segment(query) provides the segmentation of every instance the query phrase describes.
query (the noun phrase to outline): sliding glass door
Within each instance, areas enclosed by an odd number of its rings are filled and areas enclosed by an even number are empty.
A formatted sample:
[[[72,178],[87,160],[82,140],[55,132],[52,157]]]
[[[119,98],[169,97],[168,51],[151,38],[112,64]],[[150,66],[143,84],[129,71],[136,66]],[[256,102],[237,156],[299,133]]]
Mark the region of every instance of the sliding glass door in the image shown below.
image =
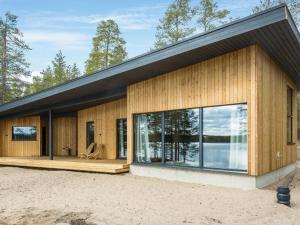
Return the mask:
[[[149,113],[139,114],[134,116],[135,148],[135,162],[153,164],[153,163],[172,166],[183,166],[215,169],[247,171],[247,137],[248,133],[247,128],[247,104],[240,104],[238,105],[231,105],[202,108],[186,109],[154,113]]]

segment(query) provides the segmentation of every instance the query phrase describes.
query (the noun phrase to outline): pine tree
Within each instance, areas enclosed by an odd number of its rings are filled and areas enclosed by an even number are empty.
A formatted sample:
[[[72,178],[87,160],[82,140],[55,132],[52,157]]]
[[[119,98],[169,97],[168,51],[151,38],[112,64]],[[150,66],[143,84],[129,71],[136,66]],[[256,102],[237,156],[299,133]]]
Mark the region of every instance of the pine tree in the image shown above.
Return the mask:
[[[230,11],[226,9],[222,10],[218,10],[218,6],[216,2],[213,1],[215,0],[200,0],[200,4],[196,9],[196,13],[198,17],[197,22],[198,23],[200,27],[204,32],[210,30],[223,23],[224,23],[224,19],[230,14]]]
[[[285,3],[287,4],[290,11],[296,24],[300,30],[300,4],[299,0],[260,0],[260,1],[259,5],[258,5],[252,9],[253,14],[254,13],[257,13],[264,10],[268,9],[275,6],[279,4]]]
[[[41,72],[39,76],[34,76],[33,79],[32,83],[27,85],[25,93],[25,95],[31,94],[51,87],[67,81],[70,80],[74,79],[80,76],[81,75],[80,71],[75,63],[72,66],[67,64],[65,60],[65,56],[63,55],[61,51],[59,51],[52,62],[52,66],[48,66],[46,69]]]
[[[121,37],[121,33],[118,24],[113,20],[108,20],[104,21],[101,21],[97,28],[96,34],[93,40],[93,47],[90,54],[89,53],[89,58],[86,62],[86,73],[91,73],[97,70],[103,69],[109,66],[120,63],[127,57],[127,53],[125,47],[126,41]]]
[[[67,73],[69,74],[69,79],[74,79],[80,76],[81,74],[80,70],[79,69],[76,64],[75,62],[73,65],[68,67]]]
[[[17,16],[7,12],[4,17],[5,18],[0,18],[0,57],[1,61],[0,66],[0,104],[7,102],[19,97],[23,94],[25,86],[25,82],[22,78],[28,77],[32,74],[28,71],[29,63],[26,62],[25,57],[25,52],[31,49],[25,43],[22,39],[23,35],[17,26]]]
[[[52,85],[56,85],[64,82],[68,80],[70,79],[68,79],[70,75],[69,73],[68,75],[68,68],[65,60],[65,56],[62,54],[61,49],[56,55],[53,61],[52,60],[52,65],[54,77],[54,84]]]
[[[194,13],[194,10],[190,6],[190,0],[175,0],[168,8],[163,18],[158,22],[161,23],[157,26],[156,39],[154,46],[156,49],[164,47],[169,44],[173,44],[193,34],[195,30],[194,28],[188,27]]]

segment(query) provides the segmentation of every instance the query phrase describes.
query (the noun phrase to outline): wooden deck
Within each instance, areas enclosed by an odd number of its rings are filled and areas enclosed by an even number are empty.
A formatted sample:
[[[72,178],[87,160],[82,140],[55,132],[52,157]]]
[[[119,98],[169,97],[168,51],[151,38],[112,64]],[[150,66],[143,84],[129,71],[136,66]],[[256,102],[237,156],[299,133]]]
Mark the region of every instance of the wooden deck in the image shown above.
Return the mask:
[[[48,157],[0,157],[0,166],[15,166],[20,167],[39,168],[48,169],[65,170],[78,171],[93,172],[113,174],[125,173],[129,171],[129,166],[125,160],[93,160],[79,159],[76,157],[54,157],[54,160],[49,160]]]

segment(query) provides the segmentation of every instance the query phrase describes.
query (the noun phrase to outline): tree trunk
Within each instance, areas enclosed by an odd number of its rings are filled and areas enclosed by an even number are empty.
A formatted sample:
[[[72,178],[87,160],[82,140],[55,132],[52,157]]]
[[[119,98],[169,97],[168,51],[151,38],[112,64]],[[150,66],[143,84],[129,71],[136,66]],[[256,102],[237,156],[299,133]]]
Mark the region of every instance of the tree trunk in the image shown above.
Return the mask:
[[[109,35],[110,35],[109,33],[107,40],[106,47],[105,62],[105,67],[107,68],[109,64],[109,61],[108,63],[109,59],[108,60],[109,52],[110,40]]]
[[[1,92],[0,101],[1,104],[5,103],[6,99],[7,83],[7,28],[5,27],[2,35],[3,43],[2,50],[3,48],[1,59],[1,67],[2,78],[1,82],[2,88]]]

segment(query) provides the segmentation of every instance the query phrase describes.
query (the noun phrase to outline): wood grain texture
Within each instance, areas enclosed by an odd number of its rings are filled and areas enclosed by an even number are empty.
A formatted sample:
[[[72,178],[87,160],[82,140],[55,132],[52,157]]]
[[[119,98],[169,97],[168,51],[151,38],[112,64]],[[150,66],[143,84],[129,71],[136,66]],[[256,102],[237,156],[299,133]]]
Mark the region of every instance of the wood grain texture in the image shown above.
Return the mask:
[[[127,91],[127,101],[128,135],[128,163],[132,163],[133,159],[133,130],[132,118],[134,113],[162,111],[185,108],[201,107],[230,104],[243,103],[248,103],[248,108],[251,108],[251,98],[255,98],[251,92],[251,82],[253,78],[251,77],[252,57],[255,56],[255,47],[252,46],[233,52],[196,64],[147,80],[128,86]],[[249,143],[252,137],[249,132]],[[251,114],[248,118],[250,122]],[[252,104],[256,104],[254,100]]]
[[[76,155],[77,147],[77,140],[76,142],[77,134],[77,118],[75,117],[61,117],[57,118],[54,118],[53,123],[53,145],[54,155],[57,156],[67,156],[69,152],[63,151],[63,148],[68,147],[72,149],[71,153],[72,157]]]
[[[48,160],[48,157],[38,157],[34,158],[30,157],[0,157],[0,165],[11,166],[16,166],[34,168],[58,169],[61,170],[82,171],[89,172],[106,173],[113,174],[124,173],[129,171],[129,167],[124,160],[88,160],[80,159],[72,157],[54,157],[54,160]]]
[[[103,145],[103,151],[101,155],[101,159],[116,159],[116,155],[117,147],[116,143],[117,141],[117,135],[116,120],[122,118],[126,118],[126,98],[114,101],[86,109],[78,111],[78,154],[85,152],[86,146],[86,123],[90,121],[94,121],[95,125],[95,141],[99,146],[99,144]]]
[[[3,156],[40,156],[40,117],[38,116],[34,116],[32,117],[26,117],[14,118],[0,121],[0,155]],[[37,129],[37,139],[34,141],[12,141],[12,126],[35,126]]]
[[[256,71],[257,75],[257,106],[258,110],[257,115],[257,152],[258,156],[257,169],[257,175],[264,174],[287,165],[296,161],[296,144],[291,145],[287,144],[287,90],[288,86],[294,89],[293,100],[293,142],[297,143],[297,118],[296,91],[296,87],[285,72],[273,61],[269,55],[260,48],[256,47],[257,65]]]
[[[289,82],[294,88],[294,84],[281,69],[260,47],[254,45],[243,49],[233,52],[193,65],[147,80],[128,86],[127,90],[128,148],[128,163],[132,163],[133,159],[133,116],[135,113],[163,111],[176,109],[211,106],[242,103],[247,103],[248,109],[248,174],[255,176],[266,173],[295,161],[295,146],[286,146],[286,87]],[[294,124],[294,132],[293,137],[296,137],[296,125]],[[280,160],[276,159],[277,155],[280,150]],[[296,106],[294,111],[296,116]]]

